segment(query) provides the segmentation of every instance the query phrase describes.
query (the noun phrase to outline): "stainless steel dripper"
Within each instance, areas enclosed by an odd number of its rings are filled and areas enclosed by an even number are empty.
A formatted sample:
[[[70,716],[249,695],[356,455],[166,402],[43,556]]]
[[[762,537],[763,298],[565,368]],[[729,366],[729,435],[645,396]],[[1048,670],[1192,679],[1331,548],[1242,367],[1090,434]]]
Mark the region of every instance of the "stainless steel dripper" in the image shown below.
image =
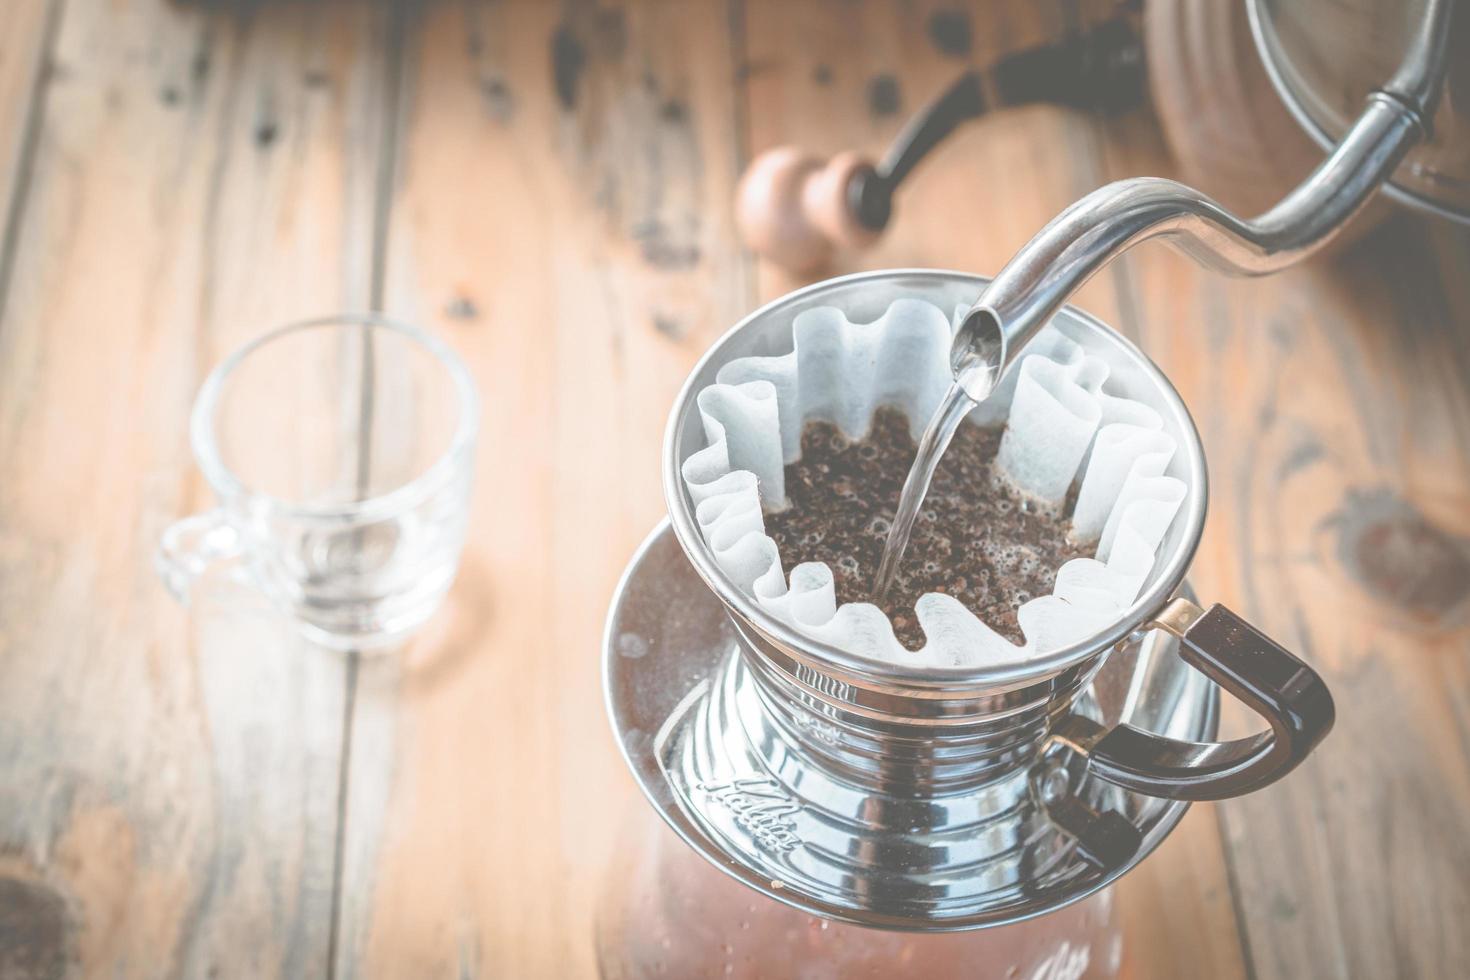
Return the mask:
[[[753,313],[716,344],[696,367],[671,415],[663,460],[669,519],[635,556],[610,612],[604,657],[610,712],[627,760],[655,808],[686,841],[723,871],[772,898],[821,915],[892,929],[955,930],[1013,922],[1058,908],[1104,886],[1138,862],[1175,825],[1188,801],[1249,793],[1292,770],[1331,728],[1333,703],[1318,674],[1226,609],[1197,607],[1183,581],[1205,519],[1205,471],[1198,434],[1173,388],[1143,354],[1096,321],[1063,304],[1085,280],[1134,243],[1162,236],[1211,269],[1242,275],[1269,274],[1325,246],[1381,185],[1401,199],[1458,219],[1465,216],[1464,52],[1467,20],[1457,0],[1352,3],[1353,17],[1306,17],[1301,10],[1330,4],[1249,0],[1254,31],[1273,79],[1298,118],[1333,151],[1320,167],[1274,209],[1243,220],[1188,186],[1151,177],[1118,182],[1083,198],[1042,230],[994,279],[920,271],[872,273],[819,283]],[[693,398],[731,358],[788,353],[792,316],[815,305],[838,306],[855,322],[871,321],[898,296],[922,297],[945,309],[968,305],[951,354],[957,378],[1001,372],[1040,330],[1057,328],[1110,365],[1113,377],[1157,410],[1181,449],[1170,467],[1191,488],[1138,599],[1114,625],[1065,649],[1005,669],[914,668],[865,660],[815,641],[773,618],[723,576],[701,537],[678,468],[700,443]],[[1262,714],[1270,730],[1232,742],[1216,742],[1215,690],[1205,677]],[[1344,106],[1362,105],[1354,122]]]
[[[862,274],[820,283],[780,299],[746,318],[712,347],[690,377],[671,414],[662,463],[670,518],[637,555],[613,602],[604,653],[609,709],[625,755],[649,799],[675,830],[718,867],[773,898],[825,916],[895,929],[952,930],[1007,923],[1054,909],[1095,891],[1137,863],[1173,828],[1189,800],[1237,796],[1277,779],[1299,763],[1332,726],[1332,701],[1315,672],[1225,609],[1196,607],[1183,580],[1203,528],[1207,480],[1199,437],[1176,391],[1139,350],[1087,314],[1063,308],[1051,325],[1109,364],[1111,385],[1156,409],[1180,448],[1169,470],[1191,488],[1136,602],[1108,628],[1067,648],[1001,669],[925,668],[869,660],[816,641],[770,615],[723,574],[702,537],[678,468],[704,442],[694,398],[732,358],[787,354],[795,315],[814,306],[836,306],[855,322],[870,322],[899,297],[917,297],[949,310],[973,304],[988,280],[958,273],[913,270]],[[1217,691],[1211,680],[1265,716],[1271,730],[1237,742],[1215,743]]]

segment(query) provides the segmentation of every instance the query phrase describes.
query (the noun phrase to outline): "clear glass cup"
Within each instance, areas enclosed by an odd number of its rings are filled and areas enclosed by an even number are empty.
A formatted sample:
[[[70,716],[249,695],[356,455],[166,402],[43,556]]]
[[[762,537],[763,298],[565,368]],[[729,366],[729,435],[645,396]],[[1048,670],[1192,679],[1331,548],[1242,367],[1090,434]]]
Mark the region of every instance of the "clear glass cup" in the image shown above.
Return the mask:
[[[414,328],[374,315],[342,315],[296,323],[266,334],[227,357],[207,378],[195,402],[190,427],[193,455],[218,500],[215,509],[176,522],[164,532],[155,560],[169,591],[186,604],[192,587],[205,573],[222,567],[260,590],[314,642],[339,650],[369,650],[397,644],[433,614],[456,576],[465,536],[478,422],[478,396],[466,366],[445,344]]]

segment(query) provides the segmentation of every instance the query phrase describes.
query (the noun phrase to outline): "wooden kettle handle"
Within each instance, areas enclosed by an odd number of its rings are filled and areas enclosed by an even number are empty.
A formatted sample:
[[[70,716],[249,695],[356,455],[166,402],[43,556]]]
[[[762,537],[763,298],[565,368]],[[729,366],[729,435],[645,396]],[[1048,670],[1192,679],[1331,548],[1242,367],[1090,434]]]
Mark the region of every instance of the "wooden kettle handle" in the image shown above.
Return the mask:
[[[865,248],[876,240],[880,232],[860,223],[849,200],[853,188],[862,175],[873,172],[873,164],[855,152],[844,152],[824,162],[793,147],[782,146],[758,155],[741,179],[737,192],[736,219],[743,239],[754,252],[795,273],[810,272],[827,264],[838,247]]]

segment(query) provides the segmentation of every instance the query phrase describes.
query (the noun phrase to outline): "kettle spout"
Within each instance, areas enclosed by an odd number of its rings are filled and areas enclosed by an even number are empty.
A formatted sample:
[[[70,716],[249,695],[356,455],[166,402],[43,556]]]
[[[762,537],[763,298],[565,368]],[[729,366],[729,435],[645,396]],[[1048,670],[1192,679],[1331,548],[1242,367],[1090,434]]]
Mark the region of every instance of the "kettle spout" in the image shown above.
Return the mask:
[[[951,351],[951,364],[959,381],[987,373],[996,378],[1079,287],[1114,258],[1139,242],[1161,237],[1210,269],[1238,276],[1265,275],[1307,258],[1327,244],[1394,171],[1410,148],[1424,136],[1423,108],[1397,94],[1378,92],[1369,97],[1364,112],[1329,157],[1307,179],[1270,210],[1252,219],[1242,219],[1199,191],[1172,180],[1145,177],[1118,181],[1091,192],[1057,216],[1010,260],[963,319]]]

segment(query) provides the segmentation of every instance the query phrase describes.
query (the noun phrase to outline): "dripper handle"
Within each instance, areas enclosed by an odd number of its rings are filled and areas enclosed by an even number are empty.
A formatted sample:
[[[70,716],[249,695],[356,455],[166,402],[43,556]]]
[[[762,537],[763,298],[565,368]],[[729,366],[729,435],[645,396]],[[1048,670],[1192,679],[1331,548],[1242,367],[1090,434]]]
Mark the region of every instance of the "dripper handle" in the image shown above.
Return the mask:
[[[1298,766],[1329,732],[1335,720],[1334,702],[1324,681],[1312,668],[1228,609],[1217,604],[1206,612],[1187,599],[1176,598],[1152,624],[1179,637],[1179,656],[1266,719],[1271,730],[1233,741],[1202,744],[1172,739],[1124,724],[1109,730],[1079,715],[1068,719],[1052,735],[1085,756],[1089,772],[1122,788],[1155,797],[1191,801],[1217,800],[1243,795],[1269,785]]]

